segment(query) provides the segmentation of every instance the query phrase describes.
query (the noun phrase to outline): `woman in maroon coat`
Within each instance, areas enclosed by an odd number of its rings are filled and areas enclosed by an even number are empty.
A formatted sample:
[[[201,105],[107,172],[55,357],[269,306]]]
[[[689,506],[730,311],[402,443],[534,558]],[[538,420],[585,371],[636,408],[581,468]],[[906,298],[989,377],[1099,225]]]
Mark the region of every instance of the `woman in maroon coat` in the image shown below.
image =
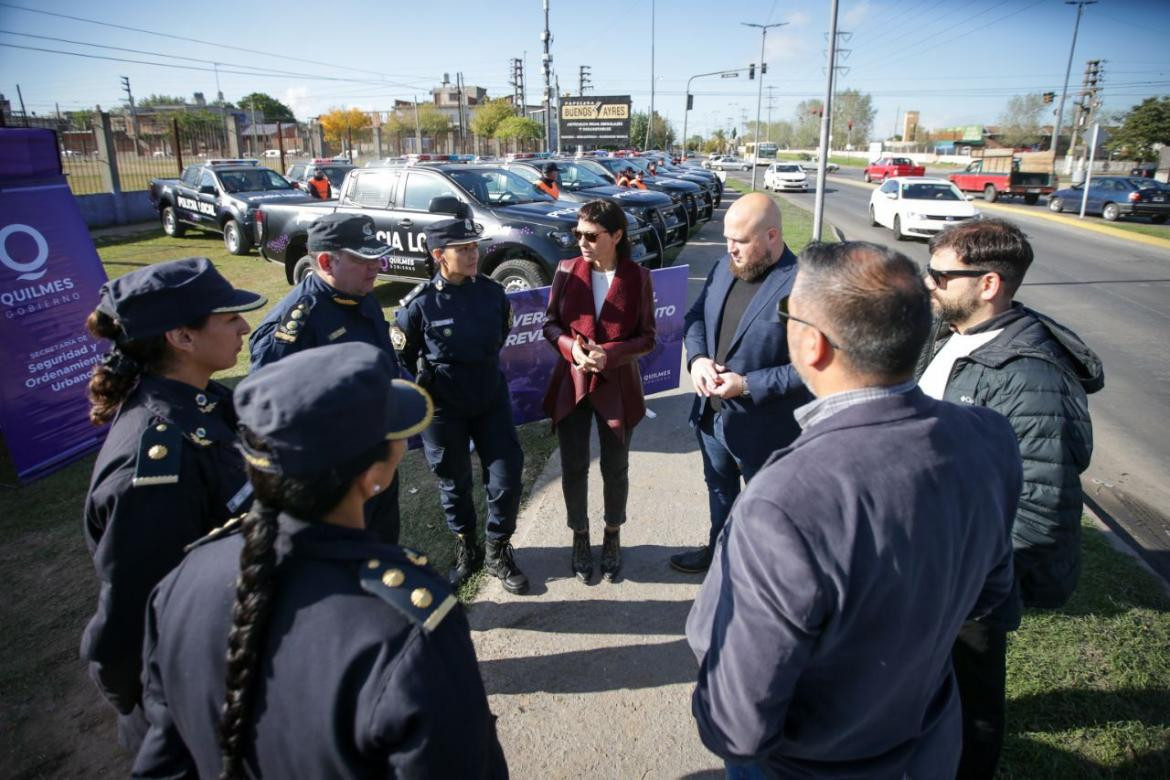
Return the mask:
[[[631,261],[626,216],[618,205],[597,199],[581,206],[575,234],[583,256],[561,263],[554,278],[543,333],[562,358],[555,369],[543,405],[558,434],[563,474],[562,482],[569,527],[573,531],[572,568],[579,579],[588,583],[593,570],[587,511],[587,489],[591,419],[597,418],[600,444],[600,462],[603,484],[605,529],[601,565],[602,575],[612,582],[620,568],[620,527],[625,521],[628,490],[628,456],[631,431],[646,413],[638,358],[655,347],[654,300],[650,272]]]

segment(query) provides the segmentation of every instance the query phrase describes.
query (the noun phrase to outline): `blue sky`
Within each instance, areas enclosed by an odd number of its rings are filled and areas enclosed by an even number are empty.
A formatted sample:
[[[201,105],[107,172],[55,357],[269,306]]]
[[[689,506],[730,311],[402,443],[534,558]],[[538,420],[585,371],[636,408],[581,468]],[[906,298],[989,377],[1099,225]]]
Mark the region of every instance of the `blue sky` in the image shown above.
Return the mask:
[[[445,73],[463,72],[466,83],[486,87],[490,96],[508,95],[508,60],[526,58],[529,102],[535,103],[541,86],[540,60],[543,14],[540,0],[448,1],[441,3],[359,0],[331,4],[293,0],[276,3],[168,3],[122,0],[102,4],[77,0],[0,0],[0,53],[0,91],[15,104],[18,83],[29,110],[41,114],[99,105],[112,108],[122,100],[120,76],[129,76],[136,98],[152,93],[216,95],[214,63],[219,63],[220,84],[228,101],[255,90],[266,92],[288,103],[302,120],[335,106],[386,109],[398,98],[424,97]],[[1061,0],[840,0],[839,29],[852,33],[840,86],[871,93],[878,111],[874,126],[882,136],[893,131],[897,111],[919,110],[923,128],[995,123],[1012,94],[1061,90],[1076,11]],[[823,96],[829,0],[724,0],[718,3],[656,0],[655,107],[681,131],[686,81],[696,73],[741,67],[759,59],[760,33],[740,23],[788,22],[767,37],[764,117],[771,87],[772,119],[791,119],[799,100]],[[576,91],[579,65],[590,65],[595,94],[631,94],[638,110],[649,106],[651,75],[651,0],[551,0],[552,51],[562,90]],[[1102,0],[1086,8],[1073,62],[1070,93],[1079,86],[1086,59],[1105,59],[1105,110],[1124,111],[1148,95],[1170,95],[1170,0]],[[755,117],[757,82],[740,79],[696,79],[687,132],[705,133]],[[120,62],[12,47],[40,48],[141,61]],[[25,11],[18,6],[92,20],[102,24]]]

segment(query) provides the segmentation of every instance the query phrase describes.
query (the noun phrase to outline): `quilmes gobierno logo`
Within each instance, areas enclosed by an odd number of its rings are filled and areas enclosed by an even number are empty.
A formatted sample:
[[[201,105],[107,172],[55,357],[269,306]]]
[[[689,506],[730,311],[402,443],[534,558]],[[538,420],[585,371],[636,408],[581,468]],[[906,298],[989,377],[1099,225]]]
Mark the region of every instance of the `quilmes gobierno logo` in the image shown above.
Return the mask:
[[[17,273],[20,280],[34,281],[44,276],[47,270],[45,266],[49,255],[49,251],[47,242],[43,235],[35,228],[24,224],[11,224],[0,229],[0,264]],[[10,237],[21,232],[30,237],[36,246],[36,256],[28,262],[19,262],[10,255],[8,246]]]

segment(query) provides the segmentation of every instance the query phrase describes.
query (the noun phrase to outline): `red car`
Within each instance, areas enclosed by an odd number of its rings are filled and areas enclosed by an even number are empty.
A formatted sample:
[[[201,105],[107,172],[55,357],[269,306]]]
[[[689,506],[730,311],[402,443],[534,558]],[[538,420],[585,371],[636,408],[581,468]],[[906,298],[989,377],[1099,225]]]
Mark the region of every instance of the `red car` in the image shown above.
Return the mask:
[[[914,163],[910,158],[902,157],[884,157],[871,163],[864,171],[864,179],[867,183],[875,181],[880,182],[892,177],[920,177],[925,176],[925,167]]]

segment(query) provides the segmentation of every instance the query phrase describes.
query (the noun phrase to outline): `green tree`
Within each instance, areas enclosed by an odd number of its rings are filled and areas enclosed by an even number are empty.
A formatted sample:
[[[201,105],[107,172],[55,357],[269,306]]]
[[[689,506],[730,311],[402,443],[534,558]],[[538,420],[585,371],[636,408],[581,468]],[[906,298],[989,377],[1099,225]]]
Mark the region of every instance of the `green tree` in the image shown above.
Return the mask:
[[[433,137],[447,133],[450,129],[450,120],[434,104],[426,103],[418,106],[418,125],[423,135]]]
[[[486,138],[493,137],[499,124],[504,120],[517,114],[510,100],[501,99],[489,100],[480,105],[475,111],[470,122],[470,128],[475,135]]]
[[[504,119],[498,123],[493,137],[502,141],[510,141],[514,140],[520,142],[537,140],[544,137],[543,123],[528,117],[522,117],[513,115]]]
[[[820,137],[821,114],[823,110],[823,101],[816,99],[809,99],[800,102],[797,107],[792,124],[792,141],[791,145],[797,148],[810,149],[818,146]]]
[[[631,115],[630,128],[630,143],[634,148],[643,149],[668,149],[674,143],[675,134],[666,119],[655,111],[648,146],[646,145],[648,114],[641,112],[636,112]]]
[[[717,129],[706,142],[703,147],[703,151],[708,154],[714,154],[726,151],[727,139],[726,132],[722,129]]]
[[[1026,147],[1037,143],[1044,137],[1039,124],[1045,107],[1041,94],[1016,95],[1009,99],[1007,106],[999,118],[1000,140],[1004,145],[1012,147]],[[920,140],[917,136],[914,140]]]
[[[866,143],[872,131],[876,111],[873,107],[871,96],[853,89],[839,91],[834,99],[831,148],[841,149],[852,143],[855,147]]]
[[[1152,160],[1157,158],[1158,154],[1154,147],[1155,144],[1170,145],[1170,97],[1148,97],[1122,118],[1121,126],[1114,131],[1106,146],[1110,150],[1138,160]]]
[[[688,139],[686,145],[686,151],[698,151],[703,148],[704,142],[701,135],[695,134]]]
[[[240,98],[238,104],[243,110],[248,111],[254,109],[263,113],[266,122],[295,122],[296,118],[290,108],[278,100],[263,92],[254,92]]]
[[[67,116],[72,127],[81,130],[88,130],[93,127],[94,121],[96,115],[95,111],[88,109],[81,109],[73,112],[68,112]]]
[[[155,94],[151,94],[143,98],[139,99],[135,104],[140,107],[173,106],[179,106],[186,105],[186,101],[183,97]]]

